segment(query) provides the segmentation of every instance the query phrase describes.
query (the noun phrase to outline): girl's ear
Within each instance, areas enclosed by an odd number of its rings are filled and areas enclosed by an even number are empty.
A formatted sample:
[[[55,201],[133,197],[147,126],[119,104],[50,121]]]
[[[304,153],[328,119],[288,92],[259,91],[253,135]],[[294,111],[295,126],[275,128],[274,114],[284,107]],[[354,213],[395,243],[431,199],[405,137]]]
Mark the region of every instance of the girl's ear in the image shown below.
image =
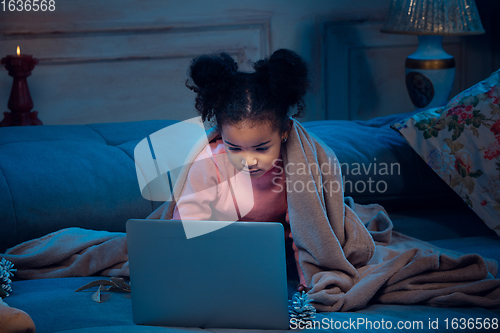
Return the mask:
[[[282,140],[286,138],[287,139],[293,126],[293,120],[290,118],[289,118],[286,124],[285,130],[283,131],[282,136]]]

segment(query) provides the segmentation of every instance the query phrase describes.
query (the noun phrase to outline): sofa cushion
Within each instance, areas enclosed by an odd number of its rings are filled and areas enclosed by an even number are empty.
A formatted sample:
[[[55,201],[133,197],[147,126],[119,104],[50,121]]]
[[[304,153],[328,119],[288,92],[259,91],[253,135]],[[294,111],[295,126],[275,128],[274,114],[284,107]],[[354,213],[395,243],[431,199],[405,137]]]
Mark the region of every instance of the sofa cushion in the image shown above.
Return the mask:
[[[0,145],[3,145],[11,143],[28,142],[55,141],[62,141],[60,140],[71,141],[96,142],[105,143],[105,140],[96,131],[85,125],[45,125],[41,126],[24,126],[0,127]]]
[[[0,251],[2,251],[10,244],[15,244],[12,240],[16,240],[17,236],[15,211],[14,210],[14,204],[12,196],[10,193],[9,185],[5,176],[2,170],[1,163],[2,165],[1,158],[0,160],[0,226],[3,232],[0,232]]]
[[[102,137],[106,142],[109,145],[117,146],[130,141],[141,140],[153,133],[177,122],[176,120],[149,120],[145,121],[124,122],[118,123],[108,123],[88,124],[87,127],[92,129]]]
[[[71,226],[78,226],[97,230],[122,231],[128,218],[139,218],[147,216],[152,208],[151,203],[140,197],[133,162],[121,149],[93,142],[53,141],[43,141],[41,142],[21,142],[0,146],[0,155],[4,157],[0,162],[0,167],[9,184],[9,193],[12,197],[15,216],[15,225],[16,237],[7,240],[7,246],[11,246],[20,242],[45,235],[50,232]],[[19,157],[19,151],[25,152]]]
[[[80,125],[50,125],[23,127],[8,127],[0,128],[0,195],[0,215],[2,230],[0,234],[0,251],[24,241],[42,236],[59,229],[73,226],[98,230],[125,231],[125,222],[131,218],[145,218],[160,204],[143,199],[139,190],[133,157],[133,148],[140,139],[175,122],[170,120],[121,123]]]
[[[37,147],[43,142],[52,142],[61,141],[87,143],[85,142],[106,143],[101,136],[93,130],[83,125],[72,125],[71,127],[58,125],[51,126],[26,126],[0,127],[0,218],[2,230],[0,234],[0,250],[4,250],[8,247],[17,244],[20,239],[29,239],[29,237],[23,237],[23,230],[19,230],[23,223],[17,224],[17,215],[20,210],[27,210],[34,209],[33,205],[19,207],[12,193],[21,190],[28,192],[38,190],[38,179],[32,179],[32,172],[40,168],[38,161],[31,165],[27,165],[26,159],[33,160],[34,156],[30,156],[34,150],[29,144],[33,144]],[[50,160],[53,154],[49,153],[42,157],[45,161]],[[14,178],[11,171],[23,176],[20,178]],[[44,191],[38,193],[43,196]],[[14,168],[22,168],[17,170]]]

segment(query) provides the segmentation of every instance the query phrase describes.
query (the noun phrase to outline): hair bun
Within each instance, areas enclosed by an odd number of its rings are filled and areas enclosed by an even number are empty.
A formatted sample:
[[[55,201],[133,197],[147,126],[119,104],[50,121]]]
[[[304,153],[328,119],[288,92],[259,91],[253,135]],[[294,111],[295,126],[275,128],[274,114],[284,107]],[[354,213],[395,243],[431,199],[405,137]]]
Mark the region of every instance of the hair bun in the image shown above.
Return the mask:
[[[308,70],[306,63],[300,56],[291,50],[283,49],[279,49],[272,54],[268,61],[268,70],[270,90],[274,97],[289,105],[293,105],[299,102],[306,93],[309,87]]]
[[[261,76],[265,76],[267,78],[269,74],[269,60],[268,58],[257,61],[253,66],[254,70]]]
[[[236,62],[225,52],[219,54],[203,55],[197,58],[193,59],[190,68],[189,76],[191,77],[196,86],[202,89],[210,88],[221,89],[223,90],[231,84],[238,67]]]

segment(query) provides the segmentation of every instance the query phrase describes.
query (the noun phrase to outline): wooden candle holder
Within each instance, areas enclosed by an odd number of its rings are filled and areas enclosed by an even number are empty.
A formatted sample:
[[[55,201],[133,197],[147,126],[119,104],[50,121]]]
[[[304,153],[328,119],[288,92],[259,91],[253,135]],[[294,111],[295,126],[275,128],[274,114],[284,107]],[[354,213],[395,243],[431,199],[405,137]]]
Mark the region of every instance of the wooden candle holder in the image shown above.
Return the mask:
[[[33,103],[27,83],[27,78],[38,62],[39,60],[30,55],[7,55],[6,57],[2,58],[0,62],[8,71],[9,76],[13,77],[13,83],[8,103],[8,108],[12,112],[4,112],[4,118],[0,123],[0,127],[9,126],[18,126],[41,125],[43,124],[38,118],[38,111],[30,111],[33,107]]]

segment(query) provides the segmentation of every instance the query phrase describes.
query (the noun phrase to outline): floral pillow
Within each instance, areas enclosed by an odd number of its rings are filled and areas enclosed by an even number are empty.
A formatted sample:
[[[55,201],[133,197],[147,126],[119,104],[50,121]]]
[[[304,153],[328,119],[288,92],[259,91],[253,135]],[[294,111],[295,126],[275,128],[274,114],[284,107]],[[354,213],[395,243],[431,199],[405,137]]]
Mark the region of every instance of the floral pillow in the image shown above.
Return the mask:
[[[442,179],[467,203],[484,222],[500,236],[500,69],[487,79],[462,92],[453,98],[446,106],[425,110],[391,126],[402,134],[413,148]]]

